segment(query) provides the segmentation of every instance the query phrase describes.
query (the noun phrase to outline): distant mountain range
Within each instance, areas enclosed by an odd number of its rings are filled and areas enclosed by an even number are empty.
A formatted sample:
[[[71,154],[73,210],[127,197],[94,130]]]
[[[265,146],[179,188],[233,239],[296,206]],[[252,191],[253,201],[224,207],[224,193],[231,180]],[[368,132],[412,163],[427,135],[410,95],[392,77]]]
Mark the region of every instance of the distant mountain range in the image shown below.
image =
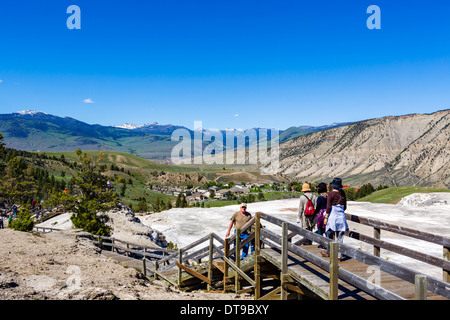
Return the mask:
[[[280,143],[284,142],[297,137],[303,135],[332,128],[343,126],[349,124],[350,122],[344,123],[334,123],[330,125],[316,126],[292,126],[285,130],[280,130],[279,135]],[[114,127],[134,130],[140,132],[159,134],[170,134],[177,129],[185,129],[192,133],[193,131],[185,127],[168,124],[159,124],[156,122],[151,123],[138,125],[126,123],[122,125]],[[219,130],[222,134],[226,134],[226,130],[234,130],[232,129],[222,129],[224,130]],[[258,132],[259,129],[265,129],[263,128],[253,128]]]
[[[153,134],[109,126],[104,126],[96,124],[88,124],[69,117],[60,117],[40,112],[26,111],[9,114],[0,114],[0,132],[4,137],[4,141],[7,147],[17,149],[29,151],[73,151],[79,148],[83,150],[105,150],[123,152],[137,155],[148,159],[165,160],[169,155],[176,142],[170,142],[170,135],[164,134]]]
[[[105,126],[97,124],[90,124],[68,117],[61,117],[37,111],[28,110],[9,114],[0,114],[0,131],[3,135],[6,147],[29,151],[73,151],[79,148],[83,150],[105,150],[123,152],[137,155],[150,160],[168,162],[173,148],[178,142],[171,142],[171,134],[177,129],[186,129],[192,134],[192,130],[182,126],[170,124],[159,124],[155,122],[141,125],[126,124],[119,126]],[[333,125],[318,127],[308,126],[292,127],[280,132],[280,143],[301,135],[345,124],[331,124]],[[223,134],[227,130],[220,130]]]
[[[113,127],[126,129],[131,130],[138,132],[148,133],[152,134],[171,135],[173,131],[174,131],[178,129],[185,129],[189,131],[191,131],[185,127],[169,124],[158,124],[157,122],[153,122],[153,123],[137,125],[128,123],[118,126],[113,126]]]
[[[291,127],[280,132],[280,172],[283,176],[300,181],[320,182],[330,182],[333,177],[341,177],[347,185],[359,186],[369,182],[374,186],[383,185],[395,186],[414,185],[421,186],[450,187],[450,109],[428,114],[414,114],[395,117],[391,116],[351,123],[338,123],[320,127],[308,126]],[[191,130],[182,126],[153,123],[142,125],[104,126],[97,124],[91,125],[69,117],[60,117],[36,111],[23,111],[10,114],[0,114],[0,131],[7,147],[30,151],[73,151],[80,147],[83,151],[117,151],[131,154],[155,161],[170,163],[171,153],[178,141],[171,142],[171,133],[177,129],[186,129],[192,134]],[[223,133],[231,129],[219,130]],[[259,128],[253,128],[258,132]]]

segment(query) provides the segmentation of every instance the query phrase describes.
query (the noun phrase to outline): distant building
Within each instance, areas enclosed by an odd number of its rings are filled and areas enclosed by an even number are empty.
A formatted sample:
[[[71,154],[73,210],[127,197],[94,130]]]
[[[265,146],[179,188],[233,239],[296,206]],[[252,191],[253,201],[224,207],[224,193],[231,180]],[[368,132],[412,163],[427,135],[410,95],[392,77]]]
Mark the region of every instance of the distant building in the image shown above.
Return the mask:
[[[221,189],[217,191],[216,190],[215,197],[217,199],[226,199],[227,197],[227,195],[230,190],[228,189]]]
[[[238,194],[245,194],[250,193],[250,189],[247,187],[242,187],[236,186],[230,189],[233,193]]]

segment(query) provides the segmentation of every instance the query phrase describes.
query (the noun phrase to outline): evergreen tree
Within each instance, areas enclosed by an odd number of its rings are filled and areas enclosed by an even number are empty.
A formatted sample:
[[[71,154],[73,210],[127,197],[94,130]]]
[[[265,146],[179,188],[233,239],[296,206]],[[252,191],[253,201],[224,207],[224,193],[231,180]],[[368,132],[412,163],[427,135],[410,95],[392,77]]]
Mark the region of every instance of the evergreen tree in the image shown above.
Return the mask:
[[[347,188],[345,189],[344,190],[344,191],[346,195],[347,200],[352,201],[356,200],[357,198],[357,193],[355,189],[353,188]]]
[[[357,195],[357,199],[362,198],[369,195],[375,191],[375,189],[372,185],[371,183],[368,183],[361,186],[362,187],[358,190]]]
[[[5,174],[2,178],[2,183],[0,186],[0,195],[8,200],[9,204],[16,203],[22,204],[29,200],[35,198],[37,191],[37,185],[33,178],[33,168],[29,165],[21,158],[17,157],[14,157],[9,160],[5,170]]]
[[[258,195],[258,200],[260,201],[264,201],[265,199],[264,194],[261,192],[259,192]]]
[[[138,212],[141,211],[146,212],[148,211],[148,207],[147,202],[143,196],[142,198],[140,198],[136,209]]]
[[[71,219],[75,226],[93,234],[108,236],[111,230],[105,225],[108,219],[106,215],[100,215],[97,213],[109,210],[115,206],[117,201],[116,195],[110,190],[104,191],[106,184],[106,178],[101,173],[99,164],[103,156],[101,152],[98,158],[89,157],[79,149],[76,152],[78,157],[77,170],[78,170],[74,180],[77,196],[77,201],[71,205],[75,213]]]
[[[20,231],[30,231],[33,229],[34,225],[34,221],[31,214],[30,210],[26,209],[20,209],[17,214],[17,218],[13,220],[12,221],[9,226],[13,229]]]
[[[161,210],[160,204],[159,197],[155,199],[152,205],[153,207],[153,211],[156,212],[160,212]]]
[[[0,160],[4,159],[5,155],[5,145],[3,141],[3,137],[1,133],[0,134]],[[4,174],[5,166],[1,161],[0,163],[0,176],[2,176]]]
[[[181,206],[181,200],[182,202],[181,194],[179,194],[176,200],[175,206],[176,208],[180,208]]]
[[[123,197],[125,196],[125,192],[127,187],[126,184],[127,183],[122,183],[120,191],[120,196]]]

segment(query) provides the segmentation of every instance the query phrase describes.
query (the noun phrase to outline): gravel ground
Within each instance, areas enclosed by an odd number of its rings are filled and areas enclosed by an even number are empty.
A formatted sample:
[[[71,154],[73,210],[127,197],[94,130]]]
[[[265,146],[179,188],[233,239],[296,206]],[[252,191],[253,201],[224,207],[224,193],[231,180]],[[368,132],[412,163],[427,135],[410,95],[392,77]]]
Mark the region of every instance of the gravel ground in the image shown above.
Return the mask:
[[[43,234],[36,234],[16,231],[9,229],[0,229],[1,252],[0,269],[0,300],[110,300],[114,299],[129,300],[214,300],[251,299],[247,296],[238,296],[231,294],[208,293],[200,291],[186,293],[182,292],[159,281],[150,281],[143,277],[141,272],[133,268],[128,268],[101,254],[99,249],[88,240],[78,236],[85,233],[75,229]]]
[[[41,235],[5,229],[0,229],[0,300],[62,299],[75,300],[117,299],[128,300],[218,300],[240,299],[249,300],[251,296],[230,294],[208,293],[200,291],[187,293],[179,291],[159,281],[147,281],[137,269],[124,266],[102,254],[91,242],[80,236],[83,232],[72,228],[69,212],[49,220],[40,225],[61,229],[61,231]],[[180,248],[213,231],[223,237],[228,226],[231,215],[238,210],[238,205],[220,208],[200,208],[172,209],[164,212],[142,216],[136,216],[125,208],[108,212],[113,237],[130,242],[156,246],[158,242],[171,241]],[[450,236],[450,193],[436,193],[434,194],[416,194],[406,197],[397,205],[350,202],[347,212],[434,233]],[[275,215],[288,221],[295,222],[298,203],[298,199],[290,199],[249,204],[249,211],[253,213],[259,211]],[[442,246],[435,245],[389,233],[383,232],[382,239],[442,258]],[[382,249],[381,256],[438,278],[442,277],[442,270]],[[345,237],[344,242],[358,247],[368,252],[372,252],[372,247]],[[368,234],[374,232],[371,228],[352,223],[349,229]]]

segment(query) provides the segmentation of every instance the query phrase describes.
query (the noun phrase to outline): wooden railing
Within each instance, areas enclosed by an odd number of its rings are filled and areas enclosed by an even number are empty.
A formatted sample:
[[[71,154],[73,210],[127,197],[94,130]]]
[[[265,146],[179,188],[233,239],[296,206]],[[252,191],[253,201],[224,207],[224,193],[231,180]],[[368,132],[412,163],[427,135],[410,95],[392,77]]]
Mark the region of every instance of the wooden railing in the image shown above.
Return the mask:
[[[206,283],[209,290],[213,284],[212,269],[217,267],[223,274],[223,293],[228,290],[229,268],[235,270],[235,291],[239,292],[242,278],[255,293],[255,299],[260,299],[260,274],[258,268],[261,244],[280,249],[282,253],[281,272],[281,297],[285,298],[289,283],[284,283],[288,276],[288,269],[287,261],[289,253],[305,259],[329,273],[330,288],[326,299],[337,299],[338,278],[378,299],[399,300],[404,298],[343,268],[338,267],[338,251],[344,255],[416,285],[416,297],[426,299],[427,290],[450,299],[450,284],[447,282],[379,257],[380,247],[444,269],[444,280],[450,269],[449,261],[389,243],[380,239],[381,229],[442,245],[445,252],[450,246],[450,238],[401,227],[391,224],[347,214],[347,220],[373,227],[375,236],[371,237],[354,232],[347,233],[350,237],[374,245],[374,254],[368,253],[350,245],[334,242],[330,239],[302,228],[297,225],[267,214],[258,212],[245,226],[230,237],[223,239],[215,233],[211,233],[192,243],[176,251],[139,245],[109,237],[97,237],[94,243],[104,248],[133,255],[142,262],[144,273],[150,272],[155,278],[160,277],[171,284],[180,287],[182,283],[182,271],[186,272]],[[329,261],[315,255],[298,245],[303,241],[292,243],[292,238],[296,235],[330,248],[330,257]],[[254,279],[241,269],[240,254],[242,247],[253,241],[255,245],[254,266]],[[207,277],[204,271],[195,270],[189,261],[199,262],[207,256]],[[271,231],[266,227],[261,228],[261,222],[273,224],[281,228],[281,234]],[[168,270],[178,267],[176,280],[166,275]],[[239,233],[248,231],[250,235],[244,241],[240,241]],[[217,259],[223,259],[223,264],[218,264]],[[254,224],[254,231],[249,230]],[[234,243],[234,250],[230,249]]]
[[[229,276],[229,268],[235,269],[235,290],[239,291],[239,279],[243,278],[254,287],[254,280],[249,277],[245,272],[240,269],[240,259],[235,257],[240,257],[240,251],[242,247],[251,242],[254,238],[254,233],[241,242],[239,235],[242,230],[237,230],[237,233],[228,238],[223,239],[213,232],[180,249],[176,250],[170,250],[145,246],[136,244],[110,237],[92,235],[93,243],[99,246],[103,249],[108,248],[113,251],[128,255],[131,254],[135,257],[141,257],[142,265],[144,274],[150,273],[156,278],[161,278],[175,286],[180,287],[182,282],[182,271],[186,272],[206,283],[210,290],[212,281],[212,268],[215,267],[223,273],[223,292],[227,291],[227,279]],[[206,277],[191,267],[186,265],[189,261],[193,262],[199,262],[208,255],[208,276]],[[178,271],[177,282],[171,277],[164,273],[175,267],[178,267]],[[243,233],[252,226],[255,220],[253,217],[242,229]],[[225,262],[222,266],[213,260],[222,258]],[[230,248],[233,242],[235,245],[234,253]],[[116,244],[116,241],[127,245],[126,247]],[[207,246],[196,249],[206,242]],[[234,254],[235,259],[229,258]]]
[[[281,236],[266,229],[257,230],[256,239],[258,242],[259,235],[265,237],[268,245],[273,245],[281,247],[283,260],[282,266],[287,265],[287,254],[291,252],[311,262],[326,271],[330,272],[330,291],[329,298],[333,299],[337,298],[337,277],[366,292],[379,299],[386,299],[391,300],[403,298],[385,289],[342,268],[337,268],[337,253],[340,252],[344,255],[356,260],[360,261],[368,265],[377,267],[381,270],[413,284],[414,284],[423,291],[417,292],[417,296],[426,297],[426,289],[450,299],[450,284],[446,282],[433,277],[424,275],[414,270],[363,251],[345,244],[338,244],[325,237],[302,228],[294,224],[264,213],[256,213],[256,227],[260,224],[261,218],[282,228],[282,232]],[[331,248],[330,262],[327,261],[288,241],[289,231],[320,244]],[[388,228],[392,227],[378,221],[376,228]],[[448,238],[437,236],[433,239],[439,239],[446,245]],[[402,232],[410,234],[417,234],[411,230],[402,229]],[[441,259],[442,266],[446,268],[448,261]],[[424,238],[429,238],[429,235],[416,231]],[[381,247],[386,244],[376,241],[377,245]],[[417,256],[411,254],[406,250],[408,256]],[[426,282],[426,287],[419,285]],[[281,270],[284,275],[287,270]],[[258,297],[258,292],[254,294]],[[351,218],[355,219],[355,215]],[[372,219],[371,223],[375,223]]]
[[[39,232],[46,233],[57,231],[61,231],[61,229],[52,228],[48,227],[34,226],[33,229],[33,231]],[[43,231],[40,231],[41,230]]]
[[[93,243],[99,246],[103,249],[106,247],[110,249],[113,253],[114,251],[120,253],[121,250],[124,255],[130,256],[132,254],[138,257],[140,256],[145,257],[158,259],[162,259],[167,255],[177,251],[163,248],[143,245],[129,242],[112,237],[101,236],[95,235],[91,235],[91,239],[98,239],[93,241]],[[118,243],[124,244],[125,246],[117,244]]]
[[[374,237],[367,236],[353,231],[349,232],[347,236],[373,245],[375,256],[380,257],[380,249],[382,248],[431,265],[441,268],[443,271],[443,281],[450,282],[450,257],[449,253],[450,247],[450,238],[440,235],[430,233],[396,225],[350,214],[346,213],[346,220],[373,227],[374,233]],[[443,258],[439,258],[384,241],[381,240],[381,230],[389,231],[390,232],[439,245],[443,246]]]
[[[255,219],[253,217],[243,228],[228,238],[223,239],[213,232],[192,243],[178,250],[178,253],[173,253],[157,262],[153,271],[157,275],[174,285],[181,286],[181,274],[182,270],[204,281],[210,290],[212,282],[212,268],[214,267],[220,270],[223,274],[223,292],[227,292],[227,279],[229,276],[229,268],[235,269],[235,290],[239,292],[239,279],[243,278],[254,287],[254,280],[249,277],[240,267],[240,251],[242,247],[251,242],[254,238],[254,232],[241,243],[239,233],[244,232],[254,224]],[[208,278],[193,269],[182,264],[188,261],[196,259],[198,261],[207,256],[208,256],[207,265],[208,263]],[[178,267],[178,280],[176,284],[162,273],[176,266]],[[185,254],[190,250],[204,243],[208,243],[208,245],[191,253]],[[159,268],[160,264],[174,259],[175,261],[162,268]],[[222,266],[213,260],[215,259],[224,259],[224,263]],[[234,253],[229,248],[234,241],[235,247]],[[235,260],[230,258],[234,254]],[[218,246],[213,242],[218,241]]]

